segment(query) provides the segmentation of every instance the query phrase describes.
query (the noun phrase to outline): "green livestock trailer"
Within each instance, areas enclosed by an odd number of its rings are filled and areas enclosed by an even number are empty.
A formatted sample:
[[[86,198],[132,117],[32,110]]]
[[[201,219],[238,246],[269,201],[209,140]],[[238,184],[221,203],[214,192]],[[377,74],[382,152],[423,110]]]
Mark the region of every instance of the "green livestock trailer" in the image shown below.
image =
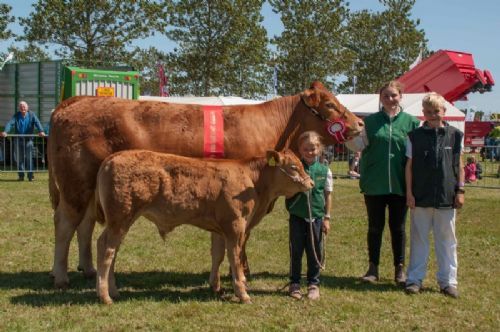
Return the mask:
[[[18,103],[22,100],[27,102],[31,111],[37,114],[44,127],[48,127],[52,110],[56,108],[59,102],[72,96],[91,95],[112,96],[129,99],[138,99],[139,93],[139,81],[140,77],[138,71],[131,71],[88,69],[77,67],[66,66],[62,60],[46,61],[28,63],[14,63],[6,64],[0,72],[0,127],[1,129],[16,111]]]

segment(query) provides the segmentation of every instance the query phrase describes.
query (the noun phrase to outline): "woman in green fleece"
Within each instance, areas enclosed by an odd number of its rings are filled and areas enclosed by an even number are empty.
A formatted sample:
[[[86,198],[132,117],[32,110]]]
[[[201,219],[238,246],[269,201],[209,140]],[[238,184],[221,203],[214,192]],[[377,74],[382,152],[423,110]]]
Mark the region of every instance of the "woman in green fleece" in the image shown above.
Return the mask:
[[[395,271],[395,282],[400,285],[404,285],[406,278],[404,274],[405,239],[405,223],[407,210],[405,194],[405,184],[404,171],[406,160],[405,154],[407,134],[419,126],[419,119],[404,112],[400,104],[402,97],[402,84],[397,81],[390,81],[380,88],[380,111],[369,116],[364,119],[366,133],[359,138],[355,150],[363,150],[360,165],[360,188],[364,196],[368,217],[368,232],[367,237],[369,257],[369,267],[362,279],[368,282],[376,282],[380,278],[378,269],[382,239],[385,222],[386,206],[389,213],[389,226],[391,233],[393,260]],[[352,149],[353,145],[347,145]]]

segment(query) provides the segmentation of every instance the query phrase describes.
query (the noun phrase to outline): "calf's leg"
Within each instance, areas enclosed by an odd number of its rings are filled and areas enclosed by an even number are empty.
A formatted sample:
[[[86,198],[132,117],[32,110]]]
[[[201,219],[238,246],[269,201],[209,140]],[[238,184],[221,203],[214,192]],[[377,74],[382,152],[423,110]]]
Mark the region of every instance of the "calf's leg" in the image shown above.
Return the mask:
[[[230,264],[232,271],[233,283],[235,294],[240,300],[243,303],[251,303],[251,300],[246,290],[246,280],[241,262],[242,246],[244,242],[245,232],[245,220],[241,220],[232,224],[233,230],[225,236],[227,251]]]
[[[112,304],[113,302],[109,293],[109,278],[111,266],[112,266],[116,251],[121,241],[121,237],[118,232],[111,230],[107,227],[106,227],[97,242],[97,268],[96,291],[102,302],[106,304]]]

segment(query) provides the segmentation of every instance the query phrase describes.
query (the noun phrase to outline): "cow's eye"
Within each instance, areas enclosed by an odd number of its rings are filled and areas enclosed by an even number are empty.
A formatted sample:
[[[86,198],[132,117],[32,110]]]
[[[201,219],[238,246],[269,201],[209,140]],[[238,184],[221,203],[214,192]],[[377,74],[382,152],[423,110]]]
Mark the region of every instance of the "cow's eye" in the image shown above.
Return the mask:
[[[298,170],[298,167],[296,165],[292,165],[289,167],[293,170]]]
[[[329,102],[324,105],[328,108],[332,108],[336,109],[336,105],[333,103]]]

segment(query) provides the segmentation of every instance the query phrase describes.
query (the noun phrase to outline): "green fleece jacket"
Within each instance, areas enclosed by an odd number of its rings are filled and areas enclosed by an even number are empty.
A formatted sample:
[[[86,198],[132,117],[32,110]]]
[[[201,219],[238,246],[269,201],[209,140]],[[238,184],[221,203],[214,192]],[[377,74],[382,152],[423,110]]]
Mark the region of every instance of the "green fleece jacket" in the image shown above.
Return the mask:
[[[367,195],[377,195],[396,194],[401,196],[405,196],[405,182],[404,171],[406,160],[406,142],[408,133],[419,126],[420,122],[417,118],[401,111],[396,116],[391,118],[382,110],[369,116],[364,119],[366,133],[368,140],[368,146],[363,150],[360,165],[360,186],[361,192]]]

